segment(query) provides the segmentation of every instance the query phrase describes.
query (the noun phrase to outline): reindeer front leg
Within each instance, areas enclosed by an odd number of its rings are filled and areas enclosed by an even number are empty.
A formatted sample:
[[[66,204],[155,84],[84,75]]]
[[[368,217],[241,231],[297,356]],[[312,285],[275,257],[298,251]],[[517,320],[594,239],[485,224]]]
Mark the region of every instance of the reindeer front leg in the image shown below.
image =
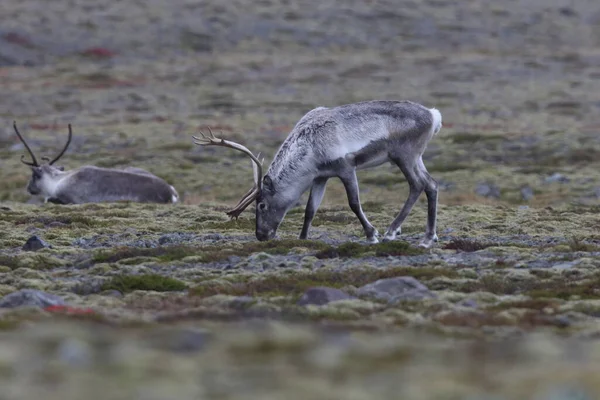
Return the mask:
[[[321,202],[325,193],[325,189],[328,178],[316,178],[313,183],[310,193],[305,212],[304,223],[300,234],[299,239],[307,239],[308,234],[312,221]]]
[[[347,194],[349,205],[352,210],[358,218],[364,230],[368,243],[379,243],[378,239],[379,233],[371,224],[368,220],[363,211],[360,203],[359,192],[359,188],[355,168],[351,168],[344,171],[338,175],[344,186]]]

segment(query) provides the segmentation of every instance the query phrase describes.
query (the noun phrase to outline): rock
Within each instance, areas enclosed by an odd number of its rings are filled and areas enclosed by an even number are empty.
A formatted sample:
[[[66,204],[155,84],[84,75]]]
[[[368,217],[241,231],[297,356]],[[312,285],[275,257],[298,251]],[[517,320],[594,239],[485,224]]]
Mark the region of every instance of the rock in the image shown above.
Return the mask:
[[[492,184],[484,183],[479,183],[475,189],[475,193],[483,197],[499,198],[500,196],[500,191],[498,187],[496,185]]]
[[[0,308],[12,308],[24,306],[32,306],[44,308],[50,306],[61,305],[65,305],[66,303],[61,297],[37,290],[31,289],[23,289],[5,296],[0,301]]]
[[[562,183],[566,183],[570,181],[570,179],[563,175],[559,173],[555,173],[550,176],[545,178],[545,183],[553,183],[557,182]]]
[[[552,267],[554,269],[562,270],[569,269],[576,265],[580,263],[581,260],[576,260],[568,262],[553,264]]]
[[[312,287],[305,291],[304,293],[298,301],[296,305],[323,305],[332,302],[336,301],[349,299],[353,299],[354,297],[338,289],[327,287]]]
[[[407,276],[393,278],[381,279],[369,284],[365,285],[358,289],[358,295],[369,297],[379,300],[384,300],[390,303],[394,303],[405,300],[419,300],[427,298],[433,298],[438,297],[433,293],[424,285],[415,278]]]
[[[478,308],[478,303],[473,299],[466,299],[457,303],[457,305],[464,307],[473,308]]]
[[[39,250],[43,248],[52,248],[52,246],[40,238],[36,235],[32,235],[26,242],[22,247],[22,250],[27,251],[35,251]]]
[[[523,199],[523,200],[527,201],[531,200],[534,196],[533,189],[528,186],[524,186],[526,187],[521,188],[520,192]]]

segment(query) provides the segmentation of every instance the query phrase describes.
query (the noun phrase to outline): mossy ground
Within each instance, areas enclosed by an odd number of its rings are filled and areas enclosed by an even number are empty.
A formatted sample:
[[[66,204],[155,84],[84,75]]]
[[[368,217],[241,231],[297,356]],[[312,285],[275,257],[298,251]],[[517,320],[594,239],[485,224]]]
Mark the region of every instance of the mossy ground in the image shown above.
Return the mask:
[[[0,327],[6,329],[0,348],[0,383],[9,393],[27,393],[28,398],[129,398],[149,395],[159,398],[233,398],[242,393],[249,398],[353,398],[458,399],[495,392],[518,400],[570,383],[598,391],[596,366],[584,363],[574,369],[560,353],[556,337],[598,338],[600,309],[600,115],[597,2],[510,1],[506,4],[421,1],[406,7],[393,2],[327,1],[290,3],[272,1],[140,2],[50,2],[10,0],[3,2],[0,67],[0,295],[30,287],[61,295],[70,305],[93,308],[95,314],[57,315],[34,309],[0,311]],[[426,224],[426,198],[421,195],[396,242],[366,245],[360,224],[348,207],[342,183],[331,179],[308,240],[298,240],[307,195],[287,216],[275,242],[256,242],[252,208],[233,221],[224,214],[252,184],[248,159],[227,149],[194,147],[190,136],[207,127],[264,155],[267,166],[277,148],[301,116],[316,106],[331,106],[372,99],[410,99],[441,110],[444,126],[423,154],[424,164],[439,183],[438,243],[431,251],[417,248]],[[73,124],[74,140],[61,162],[68,169],[84,165],[145,168],[175,185],[182,203],[169,205],[122,203],[61,206],[31,202],[25,188],[31,171],[18,161],[24,150],[11,130],[14,119],[38,156],[52,156],[65,141],[67,123]],[[408,195],[408,185],[396,166],[385,165],[358,173],[364,211],[382,234]],[[376,279],[414,275],[438,296],[433,299],[389,304],[358,296],[357,288]],[[322,306],[298,307],[295,302],[305,289],[314,285],[339,288],[358,298]],[[196,336],[184,330],[199,327],[217,337],[196,360]],[[34,233],[53,247],[26,253],[20,246]],[[584,352],[590,361],[597,360],[597,349],[592,344]],[[111,394],[105,379],[121,382]],[[213,378],[222,373],[233,386]],[[38,360],[31,370],[24,360]],[[494,341],[509,338],[507,347]]]

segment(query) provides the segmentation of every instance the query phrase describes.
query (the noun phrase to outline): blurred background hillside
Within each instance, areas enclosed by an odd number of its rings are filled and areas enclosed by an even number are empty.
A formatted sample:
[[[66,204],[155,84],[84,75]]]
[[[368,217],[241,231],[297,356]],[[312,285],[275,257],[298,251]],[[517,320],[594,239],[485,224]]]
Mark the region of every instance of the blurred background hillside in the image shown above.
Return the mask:
[[[441,184],[440,204],[504,202],[540,206],[572,202],[598,204],[600,190],[600,4],[592,0],[422,1],[240,1],[74,1],[4,0],[0,6],[0,200],[26,201],[25,185],[30,171],[18,162],[23,149],[11,130],[14,118],[36,151],[49,155],[59,149],[66,137],[66,123],[73,123],[75,138],[63,162],[69,169],[89,162],[103,167],[134,165],[148,169],[175,184],[187,204],[205,201],[235,202],[251,179],[249,162],[225,149],[199,149],[192,146],[190,136],[207,123],[265,155],[267,164],[296,121],[310,109],[372,99],[408,99],[441,109],[445,127],[427,148],[425,164]],[[408,192],[400,173],[390,165],[359,173],[365,199],[398,200]],[[342,185],[332,180],[324,204],[343,202]]]

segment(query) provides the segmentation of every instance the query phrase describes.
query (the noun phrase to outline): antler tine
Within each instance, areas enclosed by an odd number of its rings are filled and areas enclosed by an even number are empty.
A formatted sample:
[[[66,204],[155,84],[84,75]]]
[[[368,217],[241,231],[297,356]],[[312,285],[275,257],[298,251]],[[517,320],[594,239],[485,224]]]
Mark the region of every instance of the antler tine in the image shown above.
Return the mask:
[[[208,127],[210,137],[206,137],[206,135],[201,132],[202,138],[191,136],[194,140],[194,144],[203,146],[212,145],[221,146],[235,149],[247,155],[251,158],[255,165],[257,169],[258,175],[258,180],[255,179],[255,183],[260,187],[261,186],[262,172],[262,164],[256,156],[246,147],[238,143],[227,140],[220,138],[215,137],[210,127]]]
[[[215,139],[216,139],[216,138],[213,133],[211,128],[209,127],[211,126],[207,126],[208,129],[210,134],[210,138]]]
[[[242,212],[252,203],[258,194],[258,190],[255,188],[243,199],[232,209],[226,212],[232,219],[235,218],[237,219]]]
[[[31,157],[33,162],[32,163],[24,161],[24,155],[21,155],[21,162],[26,165],[36,167],[40,166],[34,154],[23,137],[21,135],[17,127],[16,122],[17,121],[13,121],[13,127],[16,133],[20,140],[24,145],[26,149],[29,153]]]
[[[200,131],[201,138],[196,136],[192,136],[194,144],[203,146],[212,145],[226,147],[240,151],[250,157],[252,161],[254,184],[252,188],[245,194],[234,208],[226,213],[232,218],[236,218],[256,199],[259,194],[261,189],[262,173],[262,162],[264,161],[259,160],[260,153],[256,156],[247,148],[240,144],[221,138],[217,138],[214,134],[210,126],[207,126],[208,131],[208,135]]]
[[[60,159],[66,151],[70,144],[72,137],[72,129],[71,124],[68,124],[68,139],[64,147],[60,153],[51,161],[50,160],[49,165],[53,165],[52,164]]]

